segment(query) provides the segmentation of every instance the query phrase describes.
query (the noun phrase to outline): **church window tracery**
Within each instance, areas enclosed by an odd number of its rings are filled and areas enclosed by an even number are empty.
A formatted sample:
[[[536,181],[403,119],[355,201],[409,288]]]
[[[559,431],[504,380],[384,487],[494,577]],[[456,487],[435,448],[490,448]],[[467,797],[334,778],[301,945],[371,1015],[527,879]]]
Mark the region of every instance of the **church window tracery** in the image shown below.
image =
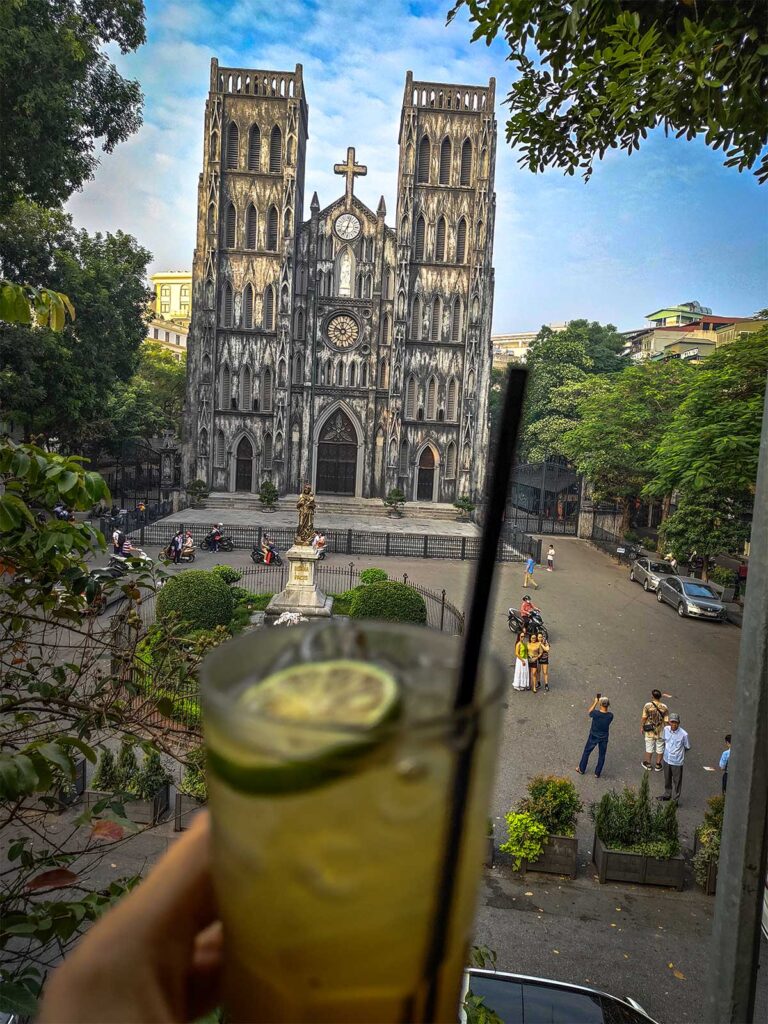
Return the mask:
[[[251,410],[252,406],[252,377],[250,367],[246,364],[242,369],[241,373],[240,388],[240,408],[244,410]]]
[[[448,383],[445,412],[447,421],[456,421],[458,408],[458,383],[455,377],[451,377]]]
[[[231,406],[231,397],[232,393],[231,380],[231,371],[228,363],[226,362],[222,365],[220,380],[220,408],[227,411]]]
[[[427,386],[425,417],[428,420],[434,420],[436,416],[437,388],[437,381],[433,374],[429,379]]]

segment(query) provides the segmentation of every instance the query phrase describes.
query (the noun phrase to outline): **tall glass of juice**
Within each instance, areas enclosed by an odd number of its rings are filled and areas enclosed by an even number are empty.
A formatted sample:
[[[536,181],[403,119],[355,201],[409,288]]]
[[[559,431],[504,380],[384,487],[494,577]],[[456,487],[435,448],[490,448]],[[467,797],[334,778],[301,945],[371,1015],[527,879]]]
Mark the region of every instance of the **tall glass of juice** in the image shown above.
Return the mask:
[[[501,714],[504,674],[501,664],[489,655],[482,662],[473,706],[457,714],[454,709],[461,640],[432,630],[399,624],[331,622],[259,630],[215,649],[202,667],[202,693],[212,831],[214,881],[225,934],[224,1004],[233,1022],[391,1022],[420,1020],[427,988],[438,991],[432,1020],[455,1021],[487,834],[487,818]],[[462,840],[442,961],[435,969],[429,965],[440,879],[444,863],[449,809],[457,758],[470,733],[475,736]]]

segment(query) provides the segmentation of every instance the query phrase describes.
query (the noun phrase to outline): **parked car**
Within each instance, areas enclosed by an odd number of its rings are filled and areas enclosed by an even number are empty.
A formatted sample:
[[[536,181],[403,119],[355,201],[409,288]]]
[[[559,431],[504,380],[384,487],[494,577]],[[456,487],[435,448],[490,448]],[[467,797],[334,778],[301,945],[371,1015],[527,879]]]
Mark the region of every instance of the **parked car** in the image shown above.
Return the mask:
[[[661,578],[668,575],[678,575],[677,570],[669,562],[656,560],[645,557],[640,557],[633,562],[630,571],[629,580],[642,584],[644,591],[655,591]]]
[[[680,617],[690,616],[710,619],[716,621],[726,621],[726,608],[715,590],[708,584],[693,577],[685,576],[667,576],[660,580],[656,592],[658,601],[667,603],[676,608]]]
[[[460,1017],[462,1024],[466,1024],[467,1019],[463,1004],[468,991],[484,1000],[484,1007],[492,1011],[505,1024],[632,1024],[653,1024],[653,1020],[636,1001],[630,998],[623,999],[590,987],[504,972],[471,968],[465,974]]]

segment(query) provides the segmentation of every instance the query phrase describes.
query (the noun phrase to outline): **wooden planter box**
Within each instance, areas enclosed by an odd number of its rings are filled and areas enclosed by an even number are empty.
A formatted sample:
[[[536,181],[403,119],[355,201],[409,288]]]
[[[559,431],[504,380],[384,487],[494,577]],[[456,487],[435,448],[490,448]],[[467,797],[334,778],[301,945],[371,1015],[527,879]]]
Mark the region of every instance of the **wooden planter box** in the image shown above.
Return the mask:
[[[597,869],[600,883],[608,881],[675,887],[679,892],[683,890],[685,861],[681,855],[670,858],[660,858],[609,849],[595,834],[593,842],[593,861]]]
[[[549,835],[539,858],[535,861],[522,860],[519,871],[524,872],[531,871],[566,875],[573,879],[577,877],[577,865],[578,847],[576,838],[553,835]]]
[[[169,809],[170,797],[170,784],[165,784],[152,800],[125,800],[124,805],[125,815],[127,819],[137,824],[146,824],[155,825]],[[91,807],[100,800],[112,795],[101,791],[86,790],[87,807]]]

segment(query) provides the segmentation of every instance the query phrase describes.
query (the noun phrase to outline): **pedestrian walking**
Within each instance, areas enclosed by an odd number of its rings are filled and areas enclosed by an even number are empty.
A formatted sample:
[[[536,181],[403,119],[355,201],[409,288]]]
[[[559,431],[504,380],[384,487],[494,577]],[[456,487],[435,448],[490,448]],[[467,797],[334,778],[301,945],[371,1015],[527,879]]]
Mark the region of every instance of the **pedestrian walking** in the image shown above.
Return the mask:
[[[536,565],[533,555],[528,557],[526,564],[524,579],[524,588],[531,586],[535,589],[538,589],[538,585],[533,578]]]
[[[174,536],[171,542],[172,555],[174,564],[180,564],[181,552],[184,545],[184,534],[182,530],[178,530]]]
[[[515,648],[515,667],[513,679],[513,688],[520,691],[527,690],[530,688],[529,677],[528,650],[527,637],[525,633],[521,633],[518,638]]]
[[[661,701],[662,693],[657,689],[653,689],[651,695],[652,699],[643,706],[641,718],[641,731],[645,741],[645,756],[641,764],[645,770],[650,771],[654,768],[659,772],[663,770],[662,762],[664,749],[663,731],[668,719],[669,710],[667,705]],[[655,767],[652,763],[654,752],[657,758]]]
[[[528,654],[529,676],[531,688],[534,693],[538,692],[539,684],[538,668],[539,664],[539,660],[542,652],[538,634],[532,634],[528,643]]]
[[[549,641],[545,638],[543,634],[538,634],[538,639],[541,645],[541,654],[538,663],[540,678],[544,683],[544,691],[549,693],[549,679],[548,675],[549,669],[549,658],[550,646]]]
[[[554,567],[555,551],[554,546],[550,543],[547,553],[546,557],[547,563],[547,571],[551,572],[554,571]]]
[[[668,717],[668,724],[664,727],[663,734],[664,744],[663,765],[665,788],[664,794],[656,798],[667,801],[673,799],[679,801],[682,784],[685,754],[690,748],[689,735],[680,727],[680,716],[676,713],[670,713]]]
[[[610,700],[598,693],[588,711],[588,715],[592,720],[589,734],[584,748],[579,766],[576,770],[578,774],[585,775],[590,755],[596,745],[598,748],[598,758],[595,770],[595,777],[599,779],[603,771],[609,736],[610,726],[614,716],[609,710]]]
[[[726,744],[726,748],[722,754],[719,762],[719,766],[722,772],[722,793],[725,795],[727,787],[728,772],[731,749],[731,734],[726,734],[724,738]]]

